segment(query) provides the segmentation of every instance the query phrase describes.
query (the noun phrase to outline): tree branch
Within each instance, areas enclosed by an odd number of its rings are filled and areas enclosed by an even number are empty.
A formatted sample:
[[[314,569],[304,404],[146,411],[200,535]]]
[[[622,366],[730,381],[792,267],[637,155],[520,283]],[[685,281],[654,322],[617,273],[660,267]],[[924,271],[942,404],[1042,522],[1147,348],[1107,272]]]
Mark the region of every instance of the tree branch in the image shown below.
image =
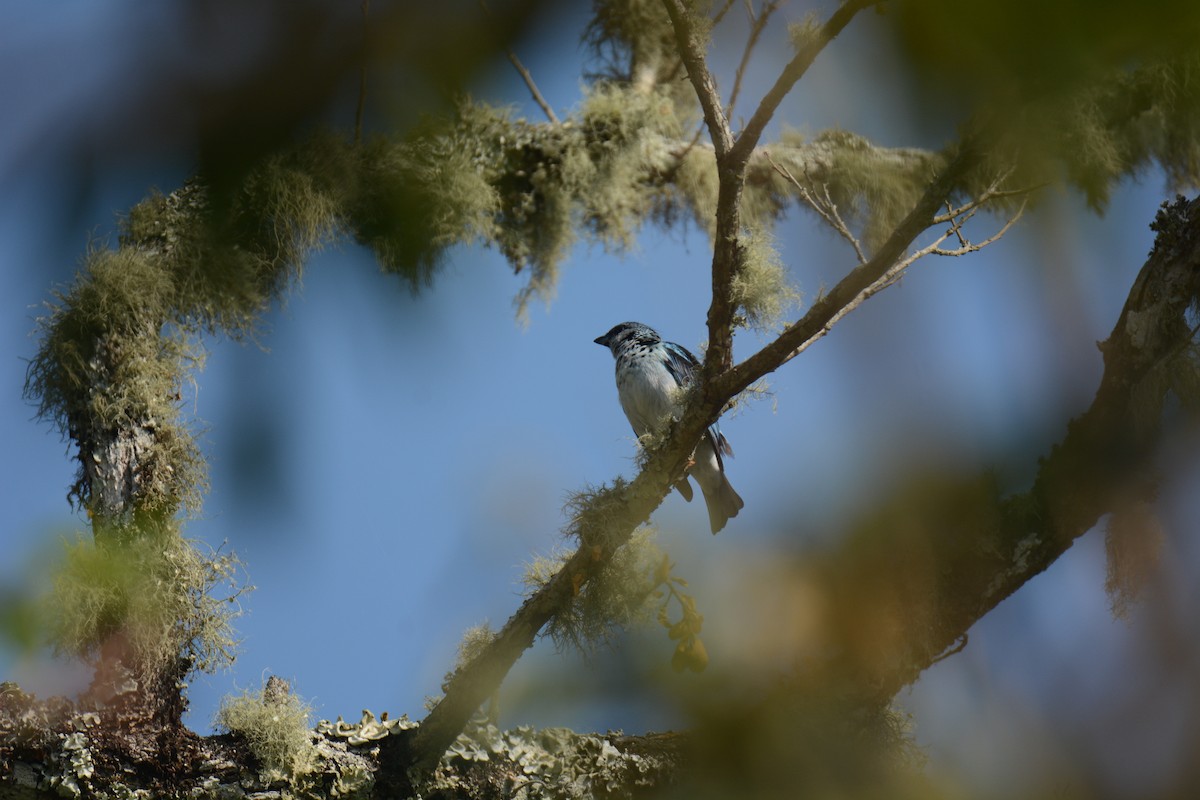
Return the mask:
[[[510,49],[506,51],[508,58],[521,76],[535,101],[542,110],[551,124],[559,125],[560,121],[553,109],[542,95],[529,71],[518,58],[514,51]]]
[[[726,158],[735,142],[714,81],[708,70],[701,44],[689,17],[689,13],[679,0],[663,0],[674,29],[678,46],[704,115],[715,150],[718,178],[718,195],[711,278],[712,294],[707,320],[709,335],[701,382],[706,382],[714,375],[727,369],[732,360],[732,320],[735,309],[731,291],[732,279],[742,258],[739,245],[741,200],[745,177],[745,162],[731,162]]]
[[[706,65],[701,37],[697,32],[690,18],[690,13],[680,0],[663,0],[664,6],[672,22],[680,54],[701,106],[719,162],[732,146],[734,139],[713,78]]]
[[[976,166],[980,156],[977,144],[970,138],[959,145],[953,160],[931,184],[914,207],[869,261],[856,267],[827,294],[819,298],[802,318],[790,326],[775,340],[742,363],[713,380],[711,391],[716,395],[731,397],[793,358],[830,330],[835,323],[875,293],[870,289],[901,261],[909,244],[933,223],[939,210],[968,172]]]
[[[746,68],[757,43],[770,18],[780,5],[781,0],[768,0],[757,16],[751,15],[752,27],[740,61],[735,73],[734,82],[727,107],[727,114],[732,117],[740,91]]]
[[[837,10],[805,46],[801,48],[785,68],[775,83],[762,100],[729,152],[731,163],[744,163],[757,145],[766,126],[773,116],[782,100],[805,73],[823,49],[838,35],[860,10],[876,4],[881,0],[849,0]]]
[[[732,388],[748,371],[770,358],[780,359],[769,371],[785,361],[791,348],[777,341],[716,383],[703,385],[679,421],[674,425],[662,447],[650,453],[641,472],[632,481],[598,493],[595,501],[580,515],[580,546],[545,586],[528,598],[478,656],[455,672],[445,687],[445,695],[416,730],[403,737],[393,737],[384,743],[380,764],[388,780],[401,781],[410,767],[431,768],[459,734],[471,716],[500,683],[549,620],[572,602],[580,589],[608,564],[616,550],[626,544],[636,527],[645,522],[664,499],[674,481],[685,471],[687,460],[710,420],[716,417],[728,399],[745,387]],[[845,297],[844,305],[855,298],[846,287],[854,276],[872,277],[868,267],[878,268],[881,275],[928,225],[975,159],[975,150],[964,143],[955,158],[881,250],[879,256],[844,279],[829,297]],[[831,301],[824,306],[832,313],[837,310]]]
[[[766,126],[782,100],[828,43],[839,34],[859,10],[873,4],[878,0],[851,0],[839,8],[807,45],[800,49],[760,104],[743,132],[734,140],[713,79],[707,68],[701,44],[686,10],[679,0],[663,0],[676,34],[676,40],[705,117],[715,149],[719,182],[712,268],[712,297],[707,319],[709,338],[701,380],[708,383],[732,365],[732,324],[736,304],[732,295],[732,284],[743,257],[739,239],[741,233],[740,208],[748,162]]]
[[[912,487],[902,487],[896,495],[904,510],[878,508],[842,541],[838,552],[813,565],[822,593],[842,602],[823,630],[836,632],[829,651],[839,653],[819,671],[818,683],[834,675],[849,677],[872,703],[884,703],[963,640],[972,625],[1062,555],[1076,539],[1093,528],[1104,514],[1120,510],[1126,499],[1154,494],[1153,460],[1156,447],[1171,433],[1161,430],[1161,411],[1168,389],[1156,386],[1148,399],[1146,377],[1195,339],[1195,329],[1188,324],[1187,312],[1200,298],[1200,200],[1180,201],[1158,214],[1156,245],[1139,274],[1111,334],[1101,346],[1105,369],[1091,406],[1068,425],[1065,437],[1043,458],[1030,491],[1003,498],[989,479],[947,483],[922,503],[914,503]],[[1146,402],[1152,403],[1152,424],[1134,424],[1135,410],[1144,421]],[[868,641],[862,630],[887,632]],[[893,524],[875,524],[885,517]]]

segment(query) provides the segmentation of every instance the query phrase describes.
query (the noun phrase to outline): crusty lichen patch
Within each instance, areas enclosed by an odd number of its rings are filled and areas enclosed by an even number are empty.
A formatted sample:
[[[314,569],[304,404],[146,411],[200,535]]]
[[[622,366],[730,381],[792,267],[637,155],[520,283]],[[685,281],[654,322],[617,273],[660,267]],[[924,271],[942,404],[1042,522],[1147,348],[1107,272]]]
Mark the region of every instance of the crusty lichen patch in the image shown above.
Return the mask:
[[[632,796],[635,790],[655,785],[676,766],[662,758],[620,750],[615,744],[621,734],[579,734],[564,728],[537,729],[525,726],[503,731],[490,724],[473,726],[456,739],[421,794],[452,795],[470,790],[471,770],[463,768],[473,762],[499,762],[493,774],[505,776],[504,796],[525,800],[536,798],[581,800],[595,798],[619,798]]]

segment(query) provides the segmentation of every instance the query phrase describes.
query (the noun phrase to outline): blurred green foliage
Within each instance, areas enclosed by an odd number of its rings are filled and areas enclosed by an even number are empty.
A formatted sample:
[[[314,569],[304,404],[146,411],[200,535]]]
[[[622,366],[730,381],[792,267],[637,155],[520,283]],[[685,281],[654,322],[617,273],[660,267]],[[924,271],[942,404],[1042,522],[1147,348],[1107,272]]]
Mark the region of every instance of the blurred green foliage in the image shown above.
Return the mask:
[[[1064,179],[1083,191],[1094,208],[1103,210],[1115,182],[1158,163],[1174,188],[1196,185],[1200,178],[1200,65],[1194,42],[1200,40],[1200,8],[1185,0],[1139,4],[1115,0],[1042,3],[1028,0],[1000,3],[957,3],[946,0],[916,0],[887,4],[888,14],[894,21],[886,27],[898,43],[923,105],[920,113],[962,120],[973,118],[972,128],[990,143],[992,160],[1018,167],[1017,182],[1028,185]]]
[[[122,663],[149,680],[180,655],[189,659],[192,668],[210,673],[231,663],[237,643],[231,625],[238,612],[240,562],[232,555],[205,553],[170,526],[97,543],[81,538],[64,542],[61,562],[55,569],[49,591],[43,597],[39,615],[49,642],[58,652],[89,661],[104,659]]]

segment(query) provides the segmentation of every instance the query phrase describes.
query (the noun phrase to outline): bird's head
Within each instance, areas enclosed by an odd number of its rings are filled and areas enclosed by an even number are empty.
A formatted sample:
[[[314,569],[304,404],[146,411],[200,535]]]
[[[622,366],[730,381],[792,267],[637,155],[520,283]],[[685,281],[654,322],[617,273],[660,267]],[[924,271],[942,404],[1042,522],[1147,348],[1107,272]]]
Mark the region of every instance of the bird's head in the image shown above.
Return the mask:
[[[647,325],[635,322],[625,322],[615,326],[603,335],[594,339],[595,343],[609,348],[615,357],[624,348],[634,344],[655,344],[662,341],[658,333]]]

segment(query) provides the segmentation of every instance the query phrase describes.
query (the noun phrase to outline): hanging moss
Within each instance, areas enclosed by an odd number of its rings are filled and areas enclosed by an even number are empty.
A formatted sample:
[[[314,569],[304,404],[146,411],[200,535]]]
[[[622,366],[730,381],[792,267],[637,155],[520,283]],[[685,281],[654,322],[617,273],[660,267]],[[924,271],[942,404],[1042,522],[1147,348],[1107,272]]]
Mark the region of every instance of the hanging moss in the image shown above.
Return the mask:
[[[447,249],[456,244],[473,242],[493,235],[492,219],[498,207],[497,193],[488,180],[493,176],[497,155],[487,137],[495,135],[496,121],[489,112],[476,113],[473,107],[464,103],[455,124],[429,124],[405,141],[397,144],[380,138],[364,147],[357,190],[345,212],[350,227],[359,241],[373,248],[383,269],[403,276],[415,290],[428,284]]]
[[[650,618],[654,574],[664,555],[654,541],[658,531],[649,526],[641,526],[625,545],[617,550],[603,570],[581,587],[572,604],[558,612],[548,625],[547,633],[560,650],[575,649],[587,653],[611,639],[621,628]],[[527,595],[537,591],[559,572],[568,557],[565,552],[535,558],[527,564],[523,578]],[[603,503],[595,504],[595,493],[585,493],[572,501],[571,507],[591,518],[587,524],[602,524],[597,515],[603,516]]]
[[[62,558],[52,577],[53,588],[42,601],[48,639],[58,652],[89,661],[100,658],[118,659],[135,670],[140,677],[149,680],[178,655],[186,655],[196,668],[210,673],[231,663],[236,642],[231,625],[240,591],[236,578],[241,564],[233,555],[205,555],[194,543],[182,538],[174,525],[143,526],[137,535],[126,535],[99,545],[82,537],[64,542]]]
[[[310,729],[312,708],[291,691],[285,682],[272,675],[261,690],[223,697],[214,721],[217,730],[235,734],[244,740],[261,765],[261,780],[268,785],[283,780],[293,783],[318,767],[318,752]]]
[[[732,297],[739,311],[738,324],[747,325],[757,330],[766,331],[778,325],[784,317],[799,301],[800,295],[788,281],[786,270],[769,232],[761,228],[748,228],[740,238],[742,258],[732,280]]]

